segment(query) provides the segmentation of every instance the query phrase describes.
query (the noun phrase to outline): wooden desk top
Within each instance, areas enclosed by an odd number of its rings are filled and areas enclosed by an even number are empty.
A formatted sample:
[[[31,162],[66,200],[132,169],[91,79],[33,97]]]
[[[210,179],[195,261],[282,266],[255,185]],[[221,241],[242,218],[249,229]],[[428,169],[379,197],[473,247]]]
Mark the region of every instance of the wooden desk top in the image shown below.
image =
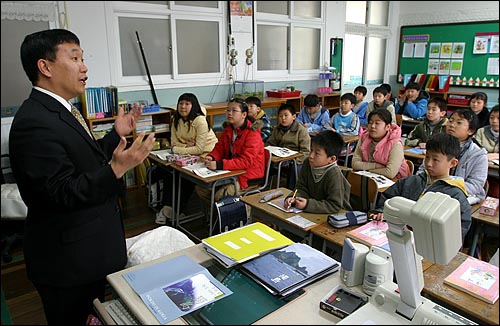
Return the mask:
[[[499,226],[499,217],[498,215],[494,216],[485,215],[480,213],[479,210],[480,205],[478,203],[477,206],[478,206],[476,210],[473,210],[472,217],[474,219],[482,223],[488,224],[498,228]]]
[[[488,161],[488,168],[491,169],[495,170],[499,170],[499,165],[496,164],[491,161]]]
[[[346,237],[346,233],[360,226],[358,225],[350,226],[343,228],[335,228],[326,222],[324,222],[312,228],[311,231],[313,234],[318,236],[325,240],[335,244],[343,248],[344,240]]]
[[[414,158],[422,160],[425,159],[425,154],[418,154],[406,151],[407,149],[411,149],[414,147],[406,146],[405,144],[404,149],[404,156],[408,158]]]
[[[204,178],[199,176],[193,172],[175,164],[171,166],[176,170],[195,178],[196,179],[203,182],[207,183],[211,183],[221,179],[223,179],[240,175],[241,175],[247,172],[244,170],[236,170],[230,171],[226,173],[213,176]]]
[[[294,159],[303,157],[304,155],[305,154],[299,152],[292,155],[286,157],[282,157],[274,155],[272,155],[271,160],[273,163],[277,163],[285,161],[293,160]]]
[[[499,324],[499,300],[494,304],[489,304],[466,293],[443,283],[444,279],[460,265],[469,256],[459,252],[447,265],[434,264],[427,269],[424,274],[424,287],[423,292],[429,295],[431,298],[435,298],[468,314],[488,324]]]
[[[283,221],[290,225],[300,229],[301,227],[287,220],[289,218],[295,215],[299,215],[317,224],[320,224],[327,221],[328,214],[318,214],[302,212],[298,213],[288,213],[280,210],[266,203],[258,202],[266,193],[272,192],[278,190],[276,189],[272,189],[267,191],[247,196],[243,196],[240,200],[256,209],[263,211],[275,218]],[[286,188],[281,187],[277,188],[283,192],[283,194],[280,198],[284,198],[293,191]],[[306,228],[302,228],[306,232],[310,230],[316,226],[311,226]]]

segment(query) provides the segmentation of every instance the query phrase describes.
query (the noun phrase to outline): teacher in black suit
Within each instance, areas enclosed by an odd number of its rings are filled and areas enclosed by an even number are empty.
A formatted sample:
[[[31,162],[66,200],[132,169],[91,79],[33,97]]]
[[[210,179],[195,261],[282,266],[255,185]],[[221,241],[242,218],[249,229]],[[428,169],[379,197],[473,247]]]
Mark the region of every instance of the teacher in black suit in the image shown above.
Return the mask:
[[[12,169],[22,197],[28,208],[28,213],[25,226],[24,255],[28,277],[33,283],[40,295],[48,323],[52,324],[83,325],[92,309],[93,298],[104,299],[105,276],[124,268],[127,259],[124,230],[118,197],[124,191],[122,177],[126,171],[140,164],[147,156],[155,139],[151,133],[146,139],[142,133],[127,150],[125,136],[132,132],[141,110],[126,115],[121,109],[116,118],[113,130],[102,139],[96,141],[72,113],[69,100],[84,93],[88,69],[83,61],[83,54],[78,37],[68,30],[54,29],[34,33],[25,37],[21,47],[21,59],[24,70],[34,87],[28,99],[24,102],[14,117],[9,138],[9,148]]]

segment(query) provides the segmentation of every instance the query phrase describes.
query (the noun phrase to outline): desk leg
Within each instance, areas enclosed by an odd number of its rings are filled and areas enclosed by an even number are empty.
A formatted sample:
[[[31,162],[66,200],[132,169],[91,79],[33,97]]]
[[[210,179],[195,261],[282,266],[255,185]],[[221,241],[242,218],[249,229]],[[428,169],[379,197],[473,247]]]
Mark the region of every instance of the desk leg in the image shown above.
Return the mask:
[[[475,252],[479,236],[481,232],[482,228],[482,223],[477,223],[473,237],[469,254],[470,256],[475,257]]]
[[[285,161],[282,161],[278,163],[277,181],[277,185],[276,188],[279,188],[280,186],[280,179],[282,164]]]

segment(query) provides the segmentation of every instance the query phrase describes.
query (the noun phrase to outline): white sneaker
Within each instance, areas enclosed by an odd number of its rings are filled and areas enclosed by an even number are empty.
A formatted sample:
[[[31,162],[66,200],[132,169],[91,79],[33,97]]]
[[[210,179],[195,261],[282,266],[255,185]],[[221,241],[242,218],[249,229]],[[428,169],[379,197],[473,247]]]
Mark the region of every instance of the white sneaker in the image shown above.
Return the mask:
[[[172,207],[168,206],[164,206],[156,215],[155,223],[163,225],[166,224],[167,219],[171,220],[172,218]]]

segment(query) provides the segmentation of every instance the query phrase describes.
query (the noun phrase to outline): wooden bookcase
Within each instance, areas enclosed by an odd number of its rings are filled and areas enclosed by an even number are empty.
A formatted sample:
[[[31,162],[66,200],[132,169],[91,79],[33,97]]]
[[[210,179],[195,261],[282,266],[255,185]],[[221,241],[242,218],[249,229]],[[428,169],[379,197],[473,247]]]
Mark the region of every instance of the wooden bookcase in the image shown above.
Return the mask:
[[[159,138],[167,138],[170,142],[170,134],[171,120],[173,116],[174,110],[166,108],[160,108],[160,111],[156,112],[147,113],[143,113],[142,116],[151,116],[153,126],[159,124],[168,124],[168,128],[164,128],[156,131],[155,130],[146,132],[146,135],[153,133],[155,133],[155,137],[158,141]],[[127,184],[127,187],[136,187],[140,185],[138,182],[138,178],[141,174],[140,168],[139,166],[128,172],[124,178]],[[85,119],[86,122],[90,130],[93,131],[95,127],[105,124],[111,124],[116,120],[116,116],[113,117],[96,119]],[[126,136],[128,144],[130,144],[137,138],[138,132],[134,131],[130,135]],[[94,133],[94,134],[97,139],[102,137],[102,134],[98,134]],[[134,179],[135,179],[135,184],[129,181]],[[131,177],[128,181],[126,177]]]

